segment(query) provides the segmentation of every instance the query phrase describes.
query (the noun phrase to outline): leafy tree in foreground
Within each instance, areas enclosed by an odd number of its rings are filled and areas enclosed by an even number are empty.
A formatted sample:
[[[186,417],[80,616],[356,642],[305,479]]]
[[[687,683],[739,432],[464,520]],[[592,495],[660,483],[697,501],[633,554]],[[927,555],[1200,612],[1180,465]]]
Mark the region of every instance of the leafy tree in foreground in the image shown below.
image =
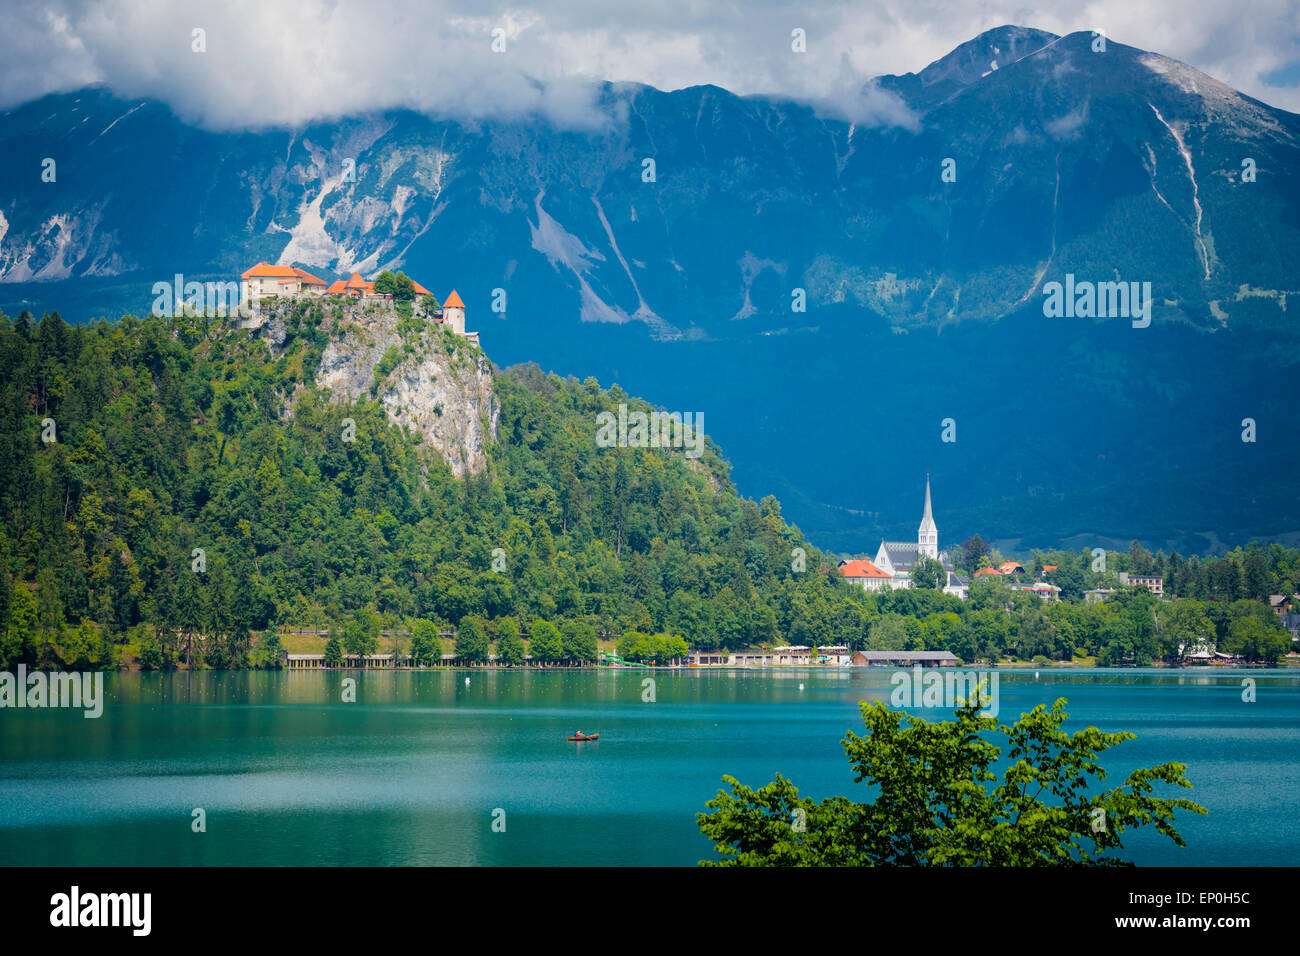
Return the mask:
[[[980,714],[977,700],[958,707],[955,721],[929,722],[874,702],[859,705],[870,735],[848,734],[843,744],[859,781],[879,791],[873,803],[860,803],[838,796],[816,803],[781,776],[757,791],[724,776],[731,787],[706,804],[712,812],[697,814],[699,827],[725,859],[700,863],[707,866],[1034,865],[1130,865],[1111,852],[1122,849],[1121,834],[1127,829],[1150,825],[1182,847],[1186,844],[1173,826],[1176,809],[1204,815],[1206,809],[1187,799],[1163,799],[1151,795],[1157,781],[1190,789],[1183,764],[1171,763],[1130,772],[1123,786],[1102,790],[1088,786],[1107,777],[1096,757],[1135,734],[1105,733],[1093,727],[1069,735],[1059,729],[1068,716],[1063,697],[1048,710],[1041,704],[1009,727]],[[991,732],[1008,736],[1010,764],[999,783],[992,769],[1002,750],[983,736]]]

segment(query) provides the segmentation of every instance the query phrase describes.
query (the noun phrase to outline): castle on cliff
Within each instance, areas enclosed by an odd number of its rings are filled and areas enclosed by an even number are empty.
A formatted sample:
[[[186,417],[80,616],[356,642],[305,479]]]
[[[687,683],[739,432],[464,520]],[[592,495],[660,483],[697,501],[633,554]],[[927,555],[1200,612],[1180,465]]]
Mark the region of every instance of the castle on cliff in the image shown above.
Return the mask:
[[[266,297],[345,296],[365,301],[390,301],[394,296],[374,292],[374,280],[366,281],[355,270],[347,280],[337,280],[331,284],[296,266],[260,263],[242,273],[242,301],[248,303]],[[445,325],[456,334],[478,344],[478,332],[467,332],[465,326],[465,305],[454,288],[440,306],[433,309],[431,318],[436,323]],[[412,279],[416,296],[430,296],[430,291]]]

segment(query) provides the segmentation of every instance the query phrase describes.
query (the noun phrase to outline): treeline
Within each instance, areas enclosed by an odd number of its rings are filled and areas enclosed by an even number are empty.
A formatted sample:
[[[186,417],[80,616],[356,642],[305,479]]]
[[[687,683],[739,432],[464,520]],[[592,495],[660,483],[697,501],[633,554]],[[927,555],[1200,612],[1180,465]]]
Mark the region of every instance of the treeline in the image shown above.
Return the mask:
[[[867,633],[862,645],[875,650],[949,650],[966,662],[1011,659],[1045,663],[1093,658],[1103,666],[1148,666],[1158,659],[1177,664],[1200,651],[1223,651],[1255,662],[1274,663],[1289,649],[1292,640],[1277,616],[1263,602],[1241,599],[1230,603],[1202,602],[1188,597],[1163,601],[1142,587],[1119,588],[1105,603],[1046,603],[1037,595],[1015,590],[1002,579],[977,579],[965,603],[954,596],[923,590],[886,592],[874,599],[877,616],[863,615]],[[900,608],[897,595],[925,595],[919,605],[907,602]]]
[[[614,641],[627,633],[681,635],[697,645],[739,646],[823,633],[855,598],[824,557],[783,520],[775,498],[758,503],[738,498],[712,445],[696,460],[673,450],[595,447],[596,414],[618,408],[651,409],[619,390],[559,378],[528,366],[495,374],[502,409],[497,441],[484,474],[462,480],[386,418],[378,403],[334,404],[313,387],[314,369],[331,332],[318,305],[301,304],[288,319],[284,349],[277,357],[247,332],[200,319],[134,318],[71,328],[56,315],[0,320],[0,663],[110,668],[129,655],[154,666],[244,667],[273,664],[276,629],[358,630],[367,636],[428,621],[434,632],[479,624],[492,642],[510,618],[524,642],[537,644],[536,621]]]
[[[1254,542],[1220,557],[1181,556],[1178,552],[1153,554],[1138,542],[1133,540],[1127,552],[1108,552],[1100,558],[1091,552],[1034,551],[1030,561],[1023,563],[1029,580],[1040,576],[1062,588],[1063,600],[1081,600],[1086,589],[1116,587],[1120,571],[1138,575],[1157,575],[1163,578],[1166,595],[1225,603],[1243,599],[1266,602],[1272,594],[1292,595],[1300,591],[1300,548],[1289,548],[1277,543],[1265,545]],[[990,547],[976,534],[952,551],[953,562],[967,573],[1001,564],[1006,559]]]
[[[968,602],[922,588],[874,595],[848,584],[782,515],[778,501],[739,498],[712,443],[697,460],[672,449],[597,448],[596,415],[619,406],[651,410],[619,389],[546,374],[533,365],[498,371],[493,380],[502,405],[498,436],[483,474],[456,480],[443,460],[388,421],[378,402],[334,404],[312,383],[332,329],[318,304],[298,303],[286,320],[284,347],[276,357],[252,334],[208,319],[132,318],[71,328],[56,315],[0,319],[0,666],[115,667],[128,657],[148,667],[276,667],[279,632],[302,628],[335,633],[327,654],[375,653],[384,631],[409,635],[407,652],[424,661],[449,650],[466,660],[593,660],[599,640],[612,641],[630,659],[667,660],[690,647],[723,648],[785,644],[947,648],[967,660],[1003,656],[1067,659],[1082,650],[1113,663],[1140,663],[1171,652],[1173,634],[1205,637],[1261,660],[1276,652],[1279,624],[1258,596],[1294,589],[1300,551],[1258,546],[1218,559],[1113,554],[1100,572],[1090,554],[1038,554],[1067,601],[1058,607],[980,577]],[[1127,592],[1098,607],[1079,605],[1087,588],[1111,586],[1123,569],[1162,574],[1184,604]],[[436,347],[447,332],[421,332]],[[998,557],[984,547],[976,563]]]

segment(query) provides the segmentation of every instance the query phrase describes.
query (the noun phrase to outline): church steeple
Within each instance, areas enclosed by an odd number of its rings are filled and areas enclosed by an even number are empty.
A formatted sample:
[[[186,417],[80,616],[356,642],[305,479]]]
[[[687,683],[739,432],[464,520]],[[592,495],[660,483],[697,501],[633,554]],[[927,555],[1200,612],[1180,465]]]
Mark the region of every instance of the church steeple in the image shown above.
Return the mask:
[[[937,528],[932,515],[931,494],[929,476],[927,472],[925,499],[923,515],[918,532],[918,553],[927,555],[932,558],[938,558],[937,537]]]

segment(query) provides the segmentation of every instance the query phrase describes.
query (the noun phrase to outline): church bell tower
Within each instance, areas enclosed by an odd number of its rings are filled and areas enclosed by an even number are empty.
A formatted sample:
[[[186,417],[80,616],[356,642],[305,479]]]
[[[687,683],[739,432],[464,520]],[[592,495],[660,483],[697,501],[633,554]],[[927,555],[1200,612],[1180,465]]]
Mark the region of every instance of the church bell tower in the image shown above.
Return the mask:
[[[935,559],[938,559],[937,530],[932,514],[931,497],[929,476],[927,472],[926,490],[923,515],[918,532],[918,554],[923,554]]]

